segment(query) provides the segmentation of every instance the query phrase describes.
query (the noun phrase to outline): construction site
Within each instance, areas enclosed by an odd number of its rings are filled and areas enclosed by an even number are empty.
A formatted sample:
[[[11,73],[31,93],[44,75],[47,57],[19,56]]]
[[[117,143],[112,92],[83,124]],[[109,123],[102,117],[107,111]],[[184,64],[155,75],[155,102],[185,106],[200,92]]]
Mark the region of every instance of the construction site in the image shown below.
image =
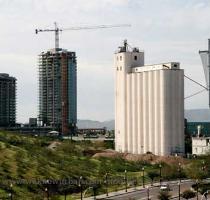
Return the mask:
[[[55,130],[63,133],[64,134],[68,134],[70,130],[74,129],[76,128],[77,116],[77,67],[76,56],[75,52],[70,52],[64,49],[56,48],[46,52],[42,52],[39,56],[39,114],[38,119],[41,126],[51,126]]]
[[[43,127],[50,127],[54,130],[65,135],[70,134],[71,136],[76,134],[77,112],[77,68],[76,53],[65,50],[59,47],[59,33],[63,31],[70,30],[98,29],[120,27],[124,27],[131,26],[126,24],[93,26],[73,27],[62,29],[58,28],[56,21],[54,24],[56,26],[52,29],[36,29],[35,32],[37,34],[40,32],[51,32],[55,33],[55,48],[47,51],[48,52],[42,52],[39,56],[39,115],[38,117],[39,125]]]

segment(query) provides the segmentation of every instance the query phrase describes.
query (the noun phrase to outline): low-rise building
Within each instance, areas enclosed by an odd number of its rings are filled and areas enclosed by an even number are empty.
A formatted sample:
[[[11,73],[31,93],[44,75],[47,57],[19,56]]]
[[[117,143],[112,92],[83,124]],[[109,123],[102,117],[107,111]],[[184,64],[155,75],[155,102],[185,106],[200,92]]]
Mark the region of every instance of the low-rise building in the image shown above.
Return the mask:
[[[202,155],[210,153],[210,137],[192,137],[192,154],[195,155]]]

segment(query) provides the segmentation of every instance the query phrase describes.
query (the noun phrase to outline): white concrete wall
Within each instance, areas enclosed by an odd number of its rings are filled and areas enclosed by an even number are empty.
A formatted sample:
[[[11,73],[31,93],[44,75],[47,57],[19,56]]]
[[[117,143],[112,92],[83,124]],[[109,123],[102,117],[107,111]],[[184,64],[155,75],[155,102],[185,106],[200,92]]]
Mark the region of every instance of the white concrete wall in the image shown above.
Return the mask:
[[[115,70],[116,76],[115,95],[115,129],[116,139],[115,143],[117,151],[128,152],[137,154],[151,152],[157,155],[169,155],[177,151],[184,153],[184,75],[183,70],[177,69],[160,69],[154,70],[154,64],[152,70],[148,71],[136,70],[131,70],[135,67],[143,68],[144,61],[142,52],[139,53],[135,52],[135,55],[143,60],[133,61],[134,53],[128,52],[115,54]]]
[[[210,142],[209,144],[210,138],[202,138],[204,137],[199,138],[195,137],[197,138],[192,138],[192,154],[199,155],[203,155],[209,153],[210,153]]]

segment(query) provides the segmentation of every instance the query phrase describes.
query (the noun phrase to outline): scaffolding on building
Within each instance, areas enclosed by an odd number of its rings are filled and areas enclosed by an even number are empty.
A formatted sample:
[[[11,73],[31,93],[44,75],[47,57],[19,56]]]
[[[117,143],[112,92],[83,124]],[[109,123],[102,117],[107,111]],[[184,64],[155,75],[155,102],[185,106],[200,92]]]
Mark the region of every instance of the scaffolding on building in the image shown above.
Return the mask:
[[[69,134],[71,131],[71,126],[75,127],[77,119],[76,98],[77,94],[76,87],[76,56],[74,52],[70,52],[62,49],[53,49],[46,52],[42,52],[39,56],[39,110],[39,114],[38,118],[39,122],[42,126],[52,126],[56,130],[60,131],[64,134]],[[74,70],[72,71],[71,66]]]

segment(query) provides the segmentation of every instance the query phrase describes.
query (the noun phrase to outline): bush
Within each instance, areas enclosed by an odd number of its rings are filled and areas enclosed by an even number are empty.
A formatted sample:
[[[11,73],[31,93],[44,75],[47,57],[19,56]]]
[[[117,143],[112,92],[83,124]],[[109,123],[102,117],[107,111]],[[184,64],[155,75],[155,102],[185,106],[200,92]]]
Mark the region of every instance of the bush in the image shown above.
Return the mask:
[[[196,196],[195,192],[194,192],[190,190],[185,190],[182,194],[181,196],[185,199],[190,199],[195,197]]]
[[[167,191],[160,191],[158,197],[159,200],[169,200],[171,196],[169,192]]]

